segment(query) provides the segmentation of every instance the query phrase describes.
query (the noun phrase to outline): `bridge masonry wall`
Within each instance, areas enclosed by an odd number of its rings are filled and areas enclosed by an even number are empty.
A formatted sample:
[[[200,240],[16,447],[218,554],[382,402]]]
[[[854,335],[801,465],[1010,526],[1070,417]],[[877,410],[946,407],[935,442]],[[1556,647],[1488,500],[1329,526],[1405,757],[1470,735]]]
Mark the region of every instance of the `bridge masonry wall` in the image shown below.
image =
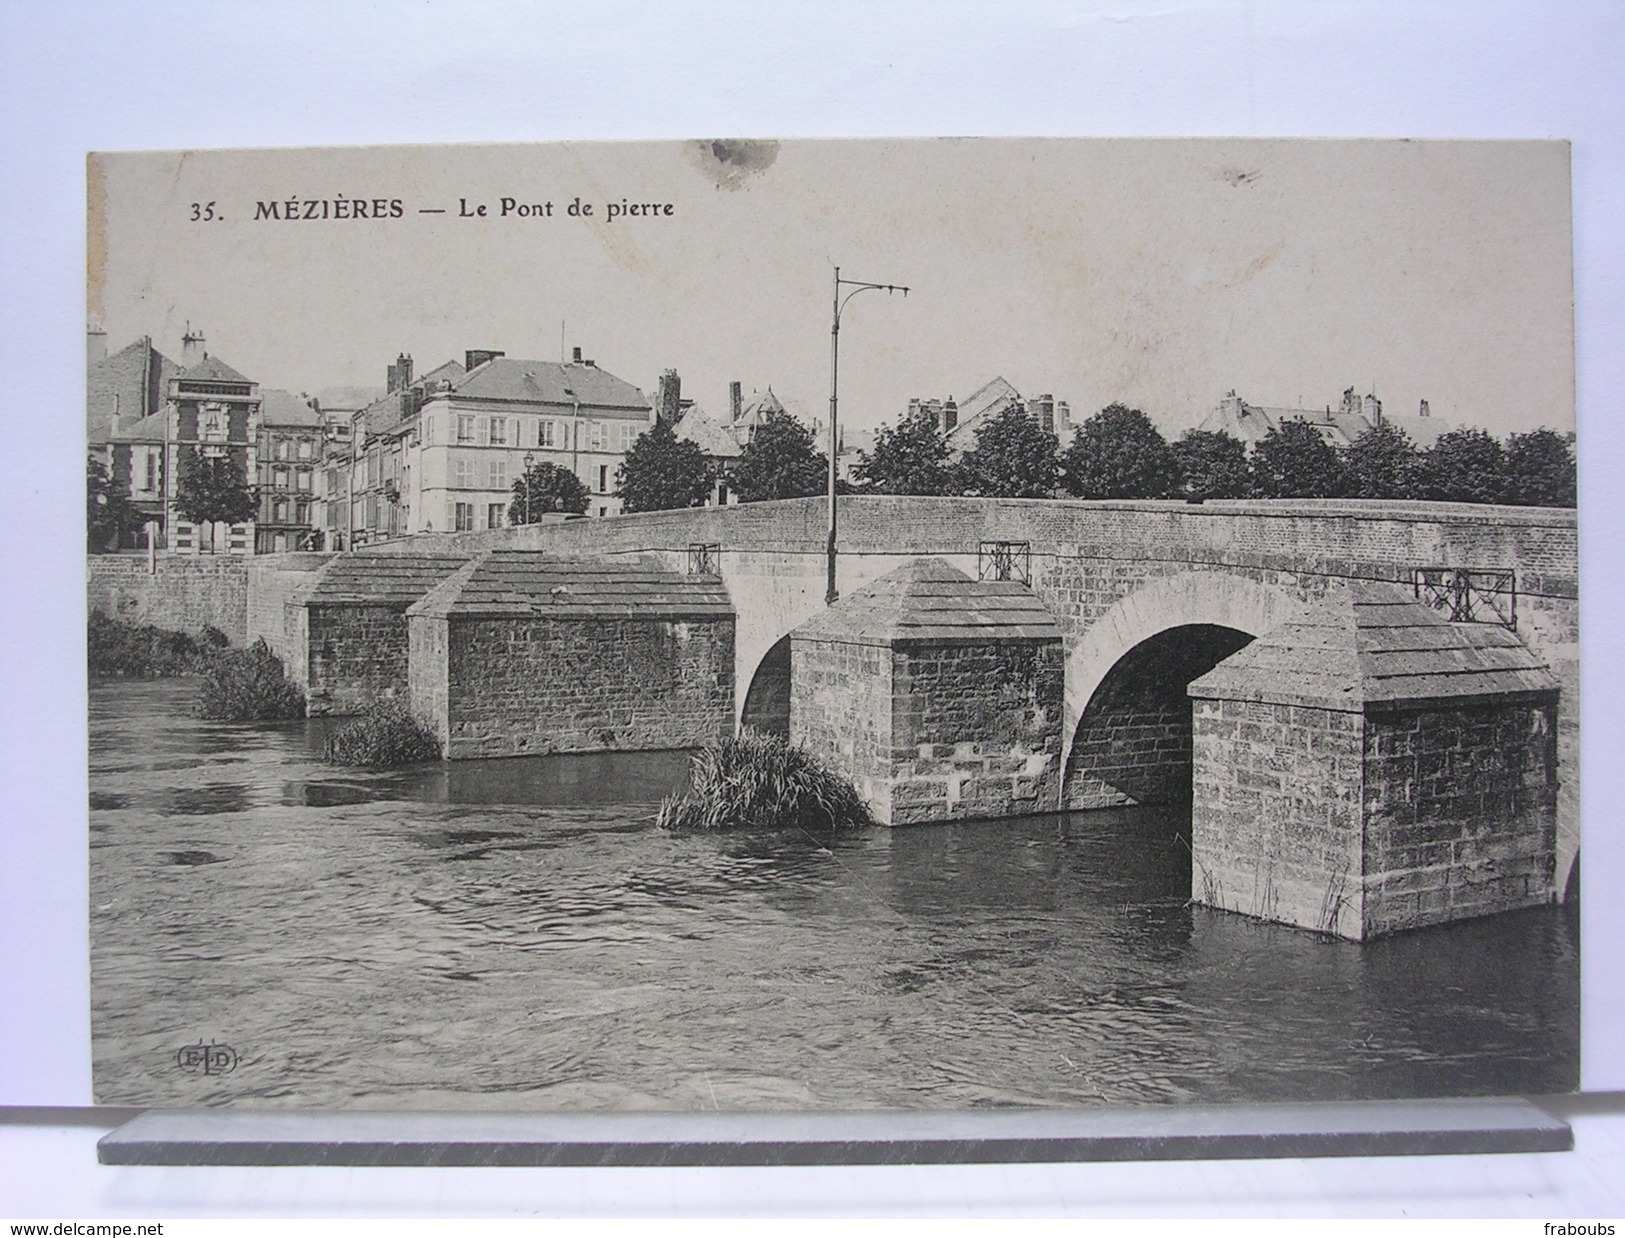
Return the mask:
[[[408,618],[410,648],[409,691],[412,708],[438,732],[450,759],[587,751],[668,749],[698,746],[731,733],[733,716],[733,619],[484,619],[414,614]]]
[[[1127,650],[1096,640],[1106,664],[1094,668],[1078,662],[1095,628],[1126,600],[1155,582],[1185,575],[1198,588],[1204,573],[1246,579],[1288,603],[1306,607],[1341,580],[1383,580],[1408,585],[1416,567],[1513,569],[1517,572],[1519,636],[1548,663],[1561,686],[1558,721],[1560,885],[1578,846],[1579,696],[1577,534],[1574,512],[1411,502],[1367,503],[1327,500],[1164,502],[899,498],[848,496],[841,503],[839,583],[844,594],[915,556],[937,555],[974,574],[980,542],[1025,542],[1031,547],[1032,585],[1067,635],[1069,728],[1088,699],[1075,700],[1075,684],[1090,679],[1089,690]],[[536,546],[583,554],[659,553],[681,571],[690,544],[720,545],[722,569],[738,611],[737,674],[741,701],[761,658],[782,637],[822,607],[825,506],[820,498],[545,524],[438,539],[468,549],[500,545]]]

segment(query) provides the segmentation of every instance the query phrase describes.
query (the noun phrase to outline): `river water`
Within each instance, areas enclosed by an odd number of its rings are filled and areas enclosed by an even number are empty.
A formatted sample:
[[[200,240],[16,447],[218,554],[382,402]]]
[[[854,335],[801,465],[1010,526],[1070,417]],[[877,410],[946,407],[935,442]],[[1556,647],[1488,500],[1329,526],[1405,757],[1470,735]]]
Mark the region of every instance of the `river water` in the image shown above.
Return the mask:
[[[683,780],[684,753],[473,761],[372,774],[323,765],[321,720],[255,728],[190,720],[186,681],[94,685],[90,712],[93,1037],[96,1098],[101,1104],[562,1110],[916,1108],[1549,1093],[1578,1085],[1579,968],[1576,916],[1564,908],[1537,909],[1355,945],[1187,905],[1190,866],[1179,813],[1139,808],[817,838],[800,833],[673,837],[651,824],[659,799]],[[179,1066],[177,1051],[198,1041],[231,1047],[236,1067],[224,1074]]]

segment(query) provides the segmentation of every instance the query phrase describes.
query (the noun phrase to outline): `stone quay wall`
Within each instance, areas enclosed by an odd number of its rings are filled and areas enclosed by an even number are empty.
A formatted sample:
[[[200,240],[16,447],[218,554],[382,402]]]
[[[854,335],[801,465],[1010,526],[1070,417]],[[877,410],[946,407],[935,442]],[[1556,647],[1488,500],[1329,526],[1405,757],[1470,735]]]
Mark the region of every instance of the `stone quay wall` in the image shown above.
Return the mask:
[[[248,628],[248,557],[233,555],[198,555],[161,553],[156,556],[156,572],[149,572],[145,553],[93,555],[87,557],[88,610],[99,610],[110,618],[198,635],[206,625],[220,629],[235,646],[246,644]]]
[[[409,660],[408,627],[404,603],[365,605],[338,601],[300,606],[308,624],[306,678],[310,714],[352,715],[364,712],[373,704],[405,699],[409,689],[408,666]]]
[[[1364,919],[1366,936],[1547,903],[1554,895],[1556,824],[1556,732],[1554,703],[1548,699],[1521,704],[1472,705],[1367,716],[1364,731],[1365,816]]]
[[[732,734],[734,717],[733,619],[537,618],[415,615],[410,618],[410,701],[414,711],[439,733],[450,759],[570,752],[655,750],[697,746]]]

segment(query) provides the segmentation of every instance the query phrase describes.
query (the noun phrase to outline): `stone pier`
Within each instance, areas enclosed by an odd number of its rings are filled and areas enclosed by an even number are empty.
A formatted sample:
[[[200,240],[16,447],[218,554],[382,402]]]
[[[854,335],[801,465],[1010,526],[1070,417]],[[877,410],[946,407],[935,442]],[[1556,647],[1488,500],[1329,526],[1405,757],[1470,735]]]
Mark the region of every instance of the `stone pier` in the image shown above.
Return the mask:
[[[879,821],[890,825],[969,818],[990,818],[1053,811],[1059,808],[1063,697],[1062,631],[1027,587],[1012,581],[977,582],[939,559],[921,559],[889,573],[792,632],[790,737],[852,780]]]
[[[526,549],[487,551],[453,574],[408,611],[411,710],[440,735],[446,756],[452,759],[573,752],[671,749],[695,746],[732,734],[734,713],[734,611],[726,591],[714,576],[680,575],[651,558],[569,559]]]
[[[408,648],[406,610],[470,560],[467,553],[420,551],[359,551],[338,555],[321,570],[304,602],[308,651],[304,676],[311,715],[361,713],[376,703],[405,700],[408,684]]]
[[[1497,625],[1449,623],[1390,584],[1354,584],[1331,595],[1301,620],[1272,630],[1189,685],[1193,706],[1193,899],[1200,903],[1356,940],[1548,902],[1555,897],[1558,681],[1511,632]]]

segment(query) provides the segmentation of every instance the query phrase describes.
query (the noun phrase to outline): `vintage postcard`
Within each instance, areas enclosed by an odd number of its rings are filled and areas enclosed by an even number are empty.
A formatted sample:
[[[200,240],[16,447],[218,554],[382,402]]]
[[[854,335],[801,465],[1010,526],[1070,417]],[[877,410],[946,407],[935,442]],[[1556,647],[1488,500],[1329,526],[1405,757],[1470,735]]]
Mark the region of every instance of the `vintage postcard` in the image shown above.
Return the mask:
[[[1559,1093],[1579,1086],[1578,605],[1569,147],[1557,142],[951,140],[620,143],[91,154],[88,177],[87,434],[92,1032],[95,1100],[108,1105],[471,1110],[925,1110]]]

